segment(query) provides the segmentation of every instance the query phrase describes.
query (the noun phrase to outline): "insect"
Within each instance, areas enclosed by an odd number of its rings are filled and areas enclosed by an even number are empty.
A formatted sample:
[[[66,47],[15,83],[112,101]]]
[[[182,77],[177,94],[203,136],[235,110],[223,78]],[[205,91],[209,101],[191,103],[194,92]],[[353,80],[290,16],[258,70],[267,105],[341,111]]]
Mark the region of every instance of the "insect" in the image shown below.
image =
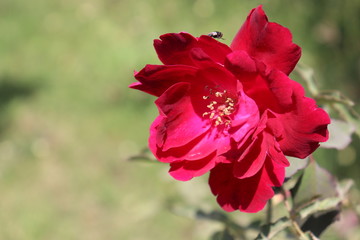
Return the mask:
[[[223,38],[223,33],[218,31],[215,31],[211,32],[207,35],[209,36],[216,39],[223,39],[222,36]]]

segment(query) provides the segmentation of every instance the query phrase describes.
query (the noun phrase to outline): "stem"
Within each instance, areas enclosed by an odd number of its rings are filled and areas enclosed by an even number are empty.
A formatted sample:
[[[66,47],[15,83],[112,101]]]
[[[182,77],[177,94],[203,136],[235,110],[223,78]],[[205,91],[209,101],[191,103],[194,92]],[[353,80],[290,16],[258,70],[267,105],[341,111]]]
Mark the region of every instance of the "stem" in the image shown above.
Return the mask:
[[[267,206],[266,219],[266,224],[270,224],[272,221],[272,209],[273,211],[272,199],[269,199],[268,202]]]
[[[289,218],[295,232],[297,236],[301,239],[308,239],[296,221],[296,214],[291,207],[287,197],[286,194],[285,190],[282,186],[281,188],[281,192],[284,198],[284,204],[289,214]]]

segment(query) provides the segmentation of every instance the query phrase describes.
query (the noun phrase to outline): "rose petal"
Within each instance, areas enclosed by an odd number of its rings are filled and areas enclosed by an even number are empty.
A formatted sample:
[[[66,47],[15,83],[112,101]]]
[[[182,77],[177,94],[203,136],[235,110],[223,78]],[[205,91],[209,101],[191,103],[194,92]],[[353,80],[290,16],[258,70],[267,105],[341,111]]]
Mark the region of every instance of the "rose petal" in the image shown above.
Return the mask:
[[[167,90],[171,86],[177,83],[182,82],[189,82],[193,80],[197,72],[197,69],[193,67],[184,65],[169,65],[171,66],[163,65],[146,65],[141,71],[135,74],[135,77],[140,83],[137,82],[130,85],[129,88],[137,89],[156,96],[159,96]]]
[[[276,151],[272,149],[275,148],[275,138],[270,134],[266,128],[266,126],[268,119],[268,115],[272,115],[270,112],[266,111],[262,116],[258,123],[257,128],[253,131],[252,135],[248,137],[246,142],[241,144],[240,149],[236,150],[241,154],[237,159],[234,164],[234,176],[240,179],[247,178],[252,176],[256,174],[262,167],[267,156],[270,156],[270,152],[275,151],[276,154]],[[281,162],[285,156],[280,156],[280,152],[278,155],[274,156],[279,158],[277,161]]]
[[[159,58],[164,64],[169,65],[180,64],[189,65],[193,65],[192,61],[189,55],[189,50],[197,46],[197,39],[191,35],[182,31],[181,33],[168,33],[160,36],[161,41],[158,39],[154,40],[154,46]]]
[[[226,56],[225,65],[225,67],[231,71],[240,81],[251,81],[258,74],[258,70],[255,61],[244,51],[234,51]]]
[[[160,115],[155,120],[151,126],[150,130],[149,145],[150,149],[159,161],[167,163],[178,161],[180,160],[178,159],[197,160],[203,158],[211,153],[215,149],[211,148],[205,148],[206,151],[195,151],[200,149],[196,147],[201,141],[207,133],[207,131],[183,146],[171,148],[169,150],[165,151],[157,145],[158,126],[162,123],[164,117]]]
[[[227,45],[223,44],[216,40],[210,37],[206,36],[202,36],[198,39],[187,33],[183,32],[179,33],[170,33],[160,36],[160,40],[154,40],[154,46],[159,58],[164,64],[171,65],[175,64],[194,65],[189,55],[191,49],[195,48],[199,48],[203,50],[213,61],[223,64],[226,56],[231,50]]]
[[[232,51],[229,46],[218,41],[206,35],[202,35],[198,40],[198,44],[201,49],[215,62],[219,63],[224,64],[225,58],[228,54],[232,52]]]
[[[263,166],[266,157],[267,151],[267,146],[265,146],[265,142],[261,133],[260,135],[258,135],[242,153],[239,159],[234,164],[234,168],[233,173],[236,178],[242,179],[250,177],[256,174]]]
[[[327,125],[330,124],[330,119],[327,113],[322,109],[317,107],[314,100],[300,95],[296,93],[294,102],[295,110],[284,114],[278,114],[277,117],[282,124],[284,129],[283,134],[283,138],[279,140],[279,142],[281,149],[285,155],[301,158],[305,158],[319,147],[319,142],[327,141],[328,135]],[[301,86],[295,83],[295,84],[302,88]]]
[[[245,93],[255,101],[259,108],[261,113],[268,109],[274,112],[281,113],[288,111],[293,107],[293,87],[292,89],[293,81],[289,77],[282,72],[277,70],[272,70],[267,74],[263,73],[259,74],[251,81],[246,81],[242,82]]]
[[[277,186],[281,186],[284,180],[285,172],[284,167],[278,165],[269,158],[267,158],[263,167],[257,174],[249,178],[241,179],[235,178],[232,174],[232,164],[219,164],[210,171],[209,184],[214,195],[216,195],[219,205],[226,211],[233,211],[238,210],[246,212],[257,212],[263,209],[269,199],[273,197],[274,193],[272,187]]]
[[[213,152],[213,153],[206,157],[202,159],[194,161],[177,161],[170,164],[171,167],[169,171],[170,175],[174,178],[181,181],[187,181],[193,178],[193,177],[197,177],[202,175],[209,171],[215,166],[216,162],[214,158],[216,157],[216,152]]]
[[[268,22],[268,19],[261,6],[259,6],[251,11],[245,22],[236,35],[231,44],[231,50],[244,50],[251,56],[263,62],[271,69],[277,69],[282,71],[288,75],[293,70],[301,55],[301,48],[292,42],[292,35],[288,29],[276,23]]]
[[[237,110],[234,114],[229,132],[232,138],[239,142],[244,138],[246,134],[254,128],[258,124],[259,118],[259,111],[255,102],[250,98],[242,91],[240,91],[238,97],[238,106]]]
[[[157,146],[161,147],[163,151],[173,148],[185,145],[208,130],[209,127],[198,114],[195,113],[189,92],[190,84],[188,83],[177,83],[164,92],[155,102],[160,112],[164,117],[157,127],[156,132],[157,135],[156,140]]]

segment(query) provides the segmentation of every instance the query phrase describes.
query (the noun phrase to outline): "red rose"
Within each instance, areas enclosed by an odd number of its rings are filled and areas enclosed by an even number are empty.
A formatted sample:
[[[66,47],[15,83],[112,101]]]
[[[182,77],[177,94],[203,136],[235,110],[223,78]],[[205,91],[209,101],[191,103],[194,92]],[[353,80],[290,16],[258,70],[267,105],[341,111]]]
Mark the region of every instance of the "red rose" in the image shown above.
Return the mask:
[[[326,112],[316,106],[314,100],[305,97],[302,86],[288,78],[288,74],[292,71],[301,55],[301,49],[292,42],[292,37],[289,30],[275,23],[269,23],[265,14],[260,6],[252,10],[244,24],[237,34],[230,47],[206,35],[196,38],[187,33],[171,33],[160,36],[160,40],[155,40],[154,45],[160,59],[164,65],[147,65],[134,76],[139,82],[131,84],[131,88],[140,90],[158,97],[155,102],[159,110],[159,115],[151,125],[149,143],[150,149],[159,161],[170,163],[170,174],[176,179],[185,181],[210,171],[209,183],[212,191],[217,197],[218,203],[227,211],[239,210],[247,212],[256,212],[262,209],[266,203],[274,194],[272,187],[281,186],[284,180],[285,167],[290,165],[284,155],[304,158],[311,153],[324,141],[328,139],[327,125],[331,122]]]

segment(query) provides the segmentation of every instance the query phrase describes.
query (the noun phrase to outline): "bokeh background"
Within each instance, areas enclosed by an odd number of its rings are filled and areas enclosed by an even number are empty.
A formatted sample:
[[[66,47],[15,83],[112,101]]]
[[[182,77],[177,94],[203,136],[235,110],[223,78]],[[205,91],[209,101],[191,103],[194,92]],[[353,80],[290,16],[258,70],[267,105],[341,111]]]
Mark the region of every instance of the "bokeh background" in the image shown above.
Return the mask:
[[[242,0],[179,0],[175,1],[155,0],[30,0],[0,0],[0,239],[28,240],[53,239],[129,239],[133,240],[152,239],[206,239],[217,226],[181,216],[168,207],[175,201],[185,202],[185,206],[197,206],[219,209],[206,184],[206,176],[186,183],[177,182],[167,175],[167,165],[137,161],[129,161],[129,157],[136,155],[146,149],[149,126],[157,113],[152,97],[127,88],[133,80],[133,71],[141,69],[146,63],[159,64],[151,42],[163,33],[185,31],[197,36],[216,30],[224,32],[225,43],[229,44],[251,9],[262,3],[270,20],[290,28],[295,42],[303,48],[301,63],[313,68],[320,89],[338,89],[355,102],[360,103],[360,0],[309,0],[297,1],[275,0],[268,1]],[[355,136],[351,145],[342,151],[319,149],[315,155],[320,164],[339,178],[352,178],[360,183],[360,139]],[[240,221],[247,221],[249,214],[234,212]]]

